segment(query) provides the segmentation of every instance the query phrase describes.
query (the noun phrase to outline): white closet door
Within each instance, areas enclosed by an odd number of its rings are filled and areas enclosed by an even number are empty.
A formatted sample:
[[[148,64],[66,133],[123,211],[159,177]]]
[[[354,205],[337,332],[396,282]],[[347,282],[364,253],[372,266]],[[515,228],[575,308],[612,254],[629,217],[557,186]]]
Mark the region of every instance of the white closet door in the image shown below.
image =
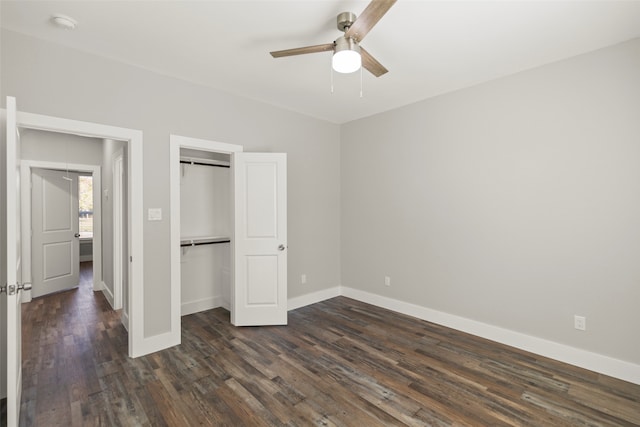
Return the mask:
[[[234,285],[231,295],[231,323],[238,326],[281,325],[287,324],[287,231],[286,154],[276,153],[234,153],[232,157],[234,186],[234,234],[232,239],[234,260]]]

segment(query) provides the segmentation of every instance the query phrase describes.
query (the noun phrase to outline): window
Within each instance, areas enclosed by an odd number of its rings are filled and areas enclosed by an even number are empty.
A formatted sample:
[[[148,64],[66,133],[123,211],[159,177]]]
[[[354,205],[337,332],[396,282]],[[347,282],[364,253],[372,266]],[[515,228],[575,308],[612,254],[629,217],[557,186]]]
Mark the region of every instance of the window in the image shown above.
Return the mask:
[[[80,238],[93,238],[93,176],[80,176],[78,188],[79,190],[79,226]]]

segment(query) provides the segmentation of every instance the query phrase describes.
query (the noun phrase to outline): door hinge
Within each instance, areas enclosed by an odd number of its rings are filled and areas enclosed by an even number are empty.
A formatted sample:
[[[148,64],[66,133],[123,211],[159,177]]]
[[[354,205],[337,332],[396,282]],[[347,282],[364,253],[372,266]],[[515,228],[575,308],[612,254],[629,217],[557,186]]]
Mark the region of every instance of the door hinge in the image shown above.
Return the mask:
[[[130,262],[134,261],[133,260],[131,255],[130,258]]]

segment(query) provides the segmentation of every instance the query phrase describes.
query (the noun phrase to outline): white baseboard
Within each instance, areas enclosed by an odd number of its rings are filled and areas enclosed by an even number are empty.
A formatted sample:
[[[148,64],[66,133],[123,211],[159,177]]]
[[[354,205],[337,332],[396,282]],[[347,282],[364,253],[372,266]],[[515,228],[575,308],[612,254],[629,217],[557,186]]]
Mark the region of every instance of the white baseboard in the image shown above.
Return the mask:
[[[203,311],[208,310],[219,307],[224,307],[223,301],[222,297],[218,296],[213,296],[193,301],[181,303],[181,316],[183,316]],[[228,301],[226,304],[228,310]]]
[[[595,353],[491,325],[454,315],[386,297],[347,287],[341,287],[341,295],[363,302],[401,313],[484,338],[556,360],[640,385],[640,365],[635,364]]]
[[[80,255],[79,258],[79,262],[84,262],[93,261],[93,256],[91,255]]]
[[[293,310],[332,298],[336,297],[341,295],[341,288],[338,286],[335,287],[318,291],[312,293],[299,296],[288,299],[288,310]]]
[[[94,281],[92,284],[92,290],[95,292],[101,291],[106,288],[106,284],[103,283],[105,282],[98,282]]]
[[[105,297],[109,303],[112,309],[114,309],[114,298],[113,294],[103,281],[101,284],[101,289],[100,289]],[[98,291],[95,286],[95,282],[94,285],[93,291]]]
[[[347,287],[338,286],[288,299],[288,311],[323,301],[341,295],[363,302],[441,325],[556,360],[640,385],[640,365],[632,363],[510,330],[406,302]],[[180,333],[167,333],[145,339],[135,357],[164,349],[180,343]],[[222,306],[228,309],[230,303],[219,297],[215,297],[182,304],[182,315]]]

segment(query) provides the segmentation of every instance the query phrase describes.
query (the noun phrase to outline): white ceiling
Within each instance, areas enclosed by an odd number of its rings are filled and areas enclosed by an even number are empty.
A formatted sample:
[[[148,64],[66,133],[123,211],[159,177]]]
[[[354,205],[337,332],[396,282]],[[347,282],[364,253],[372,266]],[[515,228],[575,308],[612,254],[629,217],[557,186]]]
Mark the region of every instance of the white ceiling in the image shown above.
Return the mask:
[[[118,60],[161,73],[279,106],[336,123],[346,122],[527,69],[611,45],[640,36],[640,1],[433,1],[399,0],[366,37],[362,45],[390,70],[378,79],[366,72],[363,76],[364,97],[360,99],[360,72],[348,75],[334,74],[334,94],[331,93],[330,52],[276,59],[269,56],[269,51],[331,42],[341,34],[336,28],[335,17],[341,11],[361,12],[369,2],[352,0],[162,1],[13,1],[1,0],[1,24],[4,28]],[[80,23],[75,31],[59,30],[48,21],[54,12],[69,15]]]

